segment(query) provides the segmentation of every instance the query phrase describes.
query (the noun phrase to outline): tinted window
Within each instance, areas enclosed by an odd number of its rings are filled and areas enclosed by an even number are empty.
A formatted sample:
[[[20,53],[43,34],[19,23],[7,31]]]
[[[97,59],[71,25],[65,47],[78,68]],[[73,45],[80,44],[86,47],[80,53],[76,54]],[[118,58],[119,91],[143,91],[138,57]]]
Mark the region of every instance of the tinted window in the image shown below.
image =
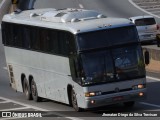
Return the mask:
[[[156,22],[154,18],[145,18],[141,19],[137,19],[135,22],[136,26],[143,26],[148,25],[152,25],[156,24]]]
[[[126,43],[138,42],[138,38],[137,31],[135,26],[130,26],[128,27],[124,27],[109,29],[99,31],[84,33],[78,35],[77,38],[77,39],[79,50],[93,49],[98,48],[106,47],[115,45],[128,44]]]
[[[21,45],[20,47],[28,49],[31,48],[31,33],[29,27],[28,27],[21,28],[22,32],[21,30],[22,34],[21,32],[22,36],[21,39],[22,43],[22,47]]]
[[[25,49],[29,49],[43,52],[57,54],[66,56],[73,52],[75,52],[75,46],[74,37],[71,33],[64,31],[50,29],[38,27],[23,25],[14,24],[10,23],[3,23],[3,28],[2,26],[3,32],[3,43],[8,46],[16,47]]]
[[[14,24],[6,24],[4,30],[4,34],[3,35],[6,39],[5,40],[5,44],[9,45],[10,46],[21,47],[22,45],[22,33],[21,29],[22,31],[21,27]]]
[[[141,47],[136,45],[130,45],[126,47],[115,48],[117,49],[104,50],[92,52],[87,52],[80,54],[81,61],[83,69],[84,74],[86,78],[82,81],[84,85],[101,83],[108,82],[115,82],[133,79],[140,77],[145,75],[145,66],[143,62]]]

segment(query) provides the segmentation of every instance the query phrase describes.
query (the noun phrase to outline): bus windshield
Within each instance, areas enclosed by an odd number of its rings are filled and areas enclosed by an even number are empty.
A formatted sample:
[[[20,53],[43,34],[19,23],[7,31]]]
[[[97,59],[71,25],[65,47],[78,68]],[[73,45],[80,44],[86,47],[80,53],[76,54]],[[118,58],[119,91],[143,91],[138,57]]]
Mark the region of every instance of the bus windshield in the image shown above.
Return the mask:
[[[91,49],[93,49],[107,47],[115,45],[118,45],[128,43],[138,42],[138,36],[137,31],[135,26],[126,26],[128,27],[123,27],[108,29],[97,31],[85,33],[77,35],[77,39],[78,49],[80,51]]]
[[[125,80],[129,80],[144,76],[145,75],[145,71],[142,54],[140,46],[134,45],[131,46],[118,48],[114,49],[97,51],[98,52],[92,52],[82,53],[80,54],[81,58],[82,65],[86,80],[85,78],[83,81],[83,85],[94,84],[112,82],[121,81]]]

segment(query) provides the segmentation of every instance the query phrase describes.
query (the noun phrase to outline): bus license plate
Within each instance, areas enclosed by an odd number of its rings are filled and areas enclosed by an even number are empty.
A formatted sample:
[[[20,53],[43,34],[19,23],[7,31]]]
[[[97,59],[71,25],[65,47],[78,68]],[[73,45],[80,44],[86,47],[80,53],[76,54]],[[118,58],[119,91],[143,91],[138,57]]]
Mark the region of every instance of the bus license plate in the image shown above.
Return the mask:
[[[115,97],[114,96],[113,101],[119,101],[123,100],[123,96],[117,96],[119,97]]]

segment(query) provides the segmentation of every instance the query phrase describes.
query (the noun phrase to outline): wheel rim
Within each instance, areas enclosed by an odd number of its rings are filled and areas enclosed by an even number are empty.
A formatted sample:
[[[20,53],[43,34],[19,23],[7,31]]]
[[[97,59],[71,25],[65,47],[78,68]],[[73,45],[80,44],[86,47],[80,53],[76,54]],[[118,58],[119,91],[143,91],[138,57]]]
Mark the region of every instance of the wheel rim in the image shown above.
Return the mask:
[[[26,82],[25,84],[25,88],[24,89],[26,96],[28,96],[28,88]]]
[[[36,96],[36,88],[34,83],[32,82],[31,88],[32,92],[32,95],[35,96]]]

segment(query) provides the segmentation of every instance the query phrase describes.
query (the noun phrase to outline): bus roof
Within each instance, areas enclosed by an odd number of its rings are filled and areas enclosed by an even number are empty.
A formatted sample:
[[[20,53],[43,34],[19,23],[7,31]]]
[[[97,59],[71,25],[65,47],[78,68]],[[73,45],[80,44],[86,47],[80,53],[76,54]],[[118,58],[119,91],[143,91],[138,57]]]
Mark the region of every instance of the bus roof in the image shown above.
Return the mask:
[[[2,21],[13,23],[30,25],[32,26],[36,26],[54,29],[69,31],[73,33],[74,34],[92,31],[110,28],[125,26],[131,25],[132,24],[128,19],[120,18],[110,18],[97,12],[98,11],[79,9],[69,8],[57,10],[58,9],[48,8],[46,9],[41,9],[29,10],[18,12],[14,12],[10,14],[8,14],[4,16]]]

